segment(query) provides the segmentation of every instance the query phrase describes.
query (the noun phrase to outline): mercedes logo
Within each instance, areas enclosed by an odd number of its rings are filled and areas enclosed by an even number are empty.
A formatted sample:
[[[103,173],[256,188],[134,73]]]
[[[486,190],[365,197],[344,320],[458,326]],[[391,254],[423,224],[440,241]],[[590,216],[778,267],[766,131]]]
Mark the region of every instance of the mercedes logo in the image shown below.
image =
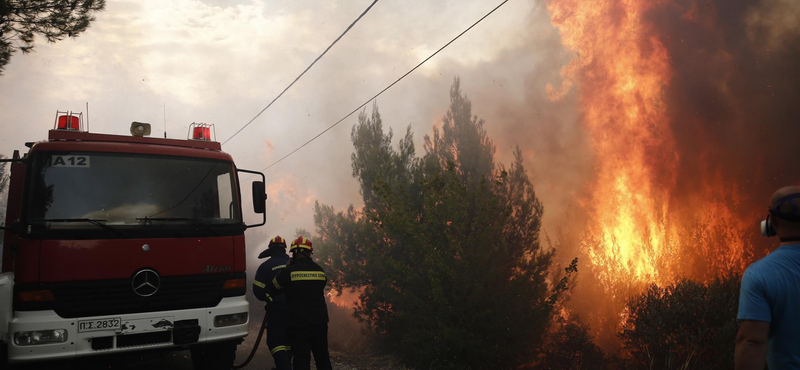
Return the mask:
[[[134,292],[138,295],[144,297],[152,296],[154,294],[158,291],[160,284],[160,277],[156,271],[149,269],[143,269],[135,274],[132,279],[132,287]]]

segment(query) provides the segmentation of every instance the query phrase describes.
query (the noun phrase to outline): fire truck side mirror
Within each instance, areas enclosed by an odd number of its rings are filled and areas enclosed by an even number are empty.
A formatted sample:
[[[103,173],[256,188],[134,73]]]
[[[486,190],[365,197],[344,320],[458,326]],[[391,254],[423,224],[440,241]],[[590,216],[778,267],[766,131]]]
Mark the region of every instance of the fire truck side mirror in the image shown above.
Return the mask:
[[[254,212],[260,214],[264,214],[266,211],[266,204],[267,196],[265,190],[265,186],[264,182],[260,181],[256,181],[252,183],[252,193]]]
[[[265,225],[266,221],[266,201],[267,197],[265,189],[266,178],[264,174],[260,172],[241,169],[237,169],[237,173],[247,173],[261,177],[261,181],[254,181],[252,184],[252,195],[254,212],[262,215],[262,220],[259,224],[245,225],[245,228],[256,227]]]
[[[15,234],[20,234],[21,229],[21,225],[19,221],[14,221],[10,226],[6,225],[0,226],[0,230],[6,230],[11,232]]]

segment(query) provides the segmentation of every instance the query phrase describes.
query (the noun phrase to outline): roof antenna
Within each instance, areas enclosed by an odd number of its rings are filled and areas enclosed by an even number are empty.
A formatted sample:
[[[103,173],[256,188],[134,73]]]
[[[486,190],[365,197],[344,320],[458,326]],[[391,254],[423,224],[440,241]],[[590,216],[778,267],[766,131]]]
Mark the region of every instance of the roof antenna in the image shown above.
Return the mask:
[[[164,109],[163,107],[164,127],[164,136],[165,140],[167,138],[166,121],[166,105],[164,102],[163,104]],[[87,115],[88,117],[88,114]]]
[[[89,132],[89,105],[87,100],[86,105],[86,131]]]

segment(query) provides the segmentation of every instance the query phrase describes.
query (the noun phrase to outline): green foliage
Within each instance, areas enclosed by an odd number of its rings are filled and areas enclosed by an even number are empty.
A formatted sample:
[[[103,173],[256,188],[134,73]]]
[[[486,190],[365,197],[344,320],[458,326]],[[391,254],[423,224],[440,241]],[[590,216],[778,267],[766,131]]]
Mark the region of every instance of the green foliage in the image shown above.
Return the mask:
[[[460,92],[460,83],[456,78],[450,92],[451,104],[441,127],[425,138],[425,156],[416,158],[410,127],[396,149],[392,147],[392,131],[384,133],[380,113],[375,105],[370,116],[363,112],[352,132],[354,151],[352,158],[353,176],[360,182],[364,209],[351,208],[337,213],[332,207],[316,203],[314,220],[317,228],[318,259],[326,266],[333,290],[363,289],[355,315],[367,324],[386,348],[410,364],[430,368],[509,368],[533,359],[551,319],[554,305],[566,291],[566,283],[553,290],[548,283],[548,273],[554,250],[540,248],[539,235],[543,210],[522,164],[521,152],[517,148],[515,160],[508,170],[493,163],[494,147],[483,128],[484,122],[471,114],[471,102]]]
[[[594,343],[587,326],[576,316],[565,318],[558,316],[555,321],[556,329],[547,337],[548,341],[544,348],[542,356],[535,368],[545,370],[601,370],[607,368],[607,362],[603,351]]]
[[[717,279],[706,285],[687,279],[682,279],[665,287],[651,286],[648,290],[629,301],[627,305],[628,317],[620,334],[627,355],[621,362],[621,368],[636,369],[732,369],[735,336],[738,330],[737,314],[740,276],[730,275]]]
[[[294,237],[290,240],[287,240],[287,244],[291,244],[292,240],[296,239],[302,236],[310,239],[314,239],[312,233],[310,232],[306,229],[301,227],[302,228],[296,228]]]
[[[93,14],[104,9],[106,0],[0,0],[0,74],[2,74],[3,68],[10,60],[12,54],[17,50],[27,53],[33,50],[35,36],[40,35],[47,41],[52,43],[61,40],[65,37],[76,37],[87,29],[94,18]]]

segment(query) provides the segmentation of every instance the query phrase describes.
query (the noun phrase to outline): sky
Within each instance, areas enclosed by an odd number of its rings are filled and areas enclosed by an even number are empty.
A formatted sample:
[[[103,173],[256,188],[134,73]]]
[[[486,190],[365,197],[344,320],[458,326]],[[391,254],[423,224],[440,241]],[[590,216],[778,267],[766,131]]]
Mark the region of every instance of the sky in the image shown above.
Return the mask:
[[[217,141],[223,142],[258,113],[351,23],[372,1],[229,1],[173,0],[110,1],[85,33],[50,45],[38,39],[34,53],[16,53],[0,78],[0,109],[5,113],[0,126],[0,153],[9,156],[25,142],[45,139],[58,111],[87,112],[91,132],[128,135],[131,121],[152,123],[152,136],[162,137],[165,129],[169,138],[185,138],[191,122],[214,123]],[[421,142],[447,111],[449,87],[456,75],[462,79],[462,89],[473,101],[474,113],[487,120],[487,130],[497,146],[497,160],[509,164],[514,145],[521,145],[534,184],[546,168],[566,159],[547,156],[581,139],[580,135],[555,135],[560,130],[570,130],[577,123],[573,98],[551,103],[545,97],[546,83],[558,84],[558,69],[571,57],[562,49],[543,2],[515,0],[508,3],[377,100],[386,128],[394,130],[396,141],[410,125],[419,154],[423,152]],[[241,169],[261,170],[345,115],[430,54],[500,3],[480,1],[384,1],[379,1],[365,17],[285,95],[241,133],[223,146]],[[266,172],[269,199],[267,225],[256,231],[259,241],[267,235],[293,236],[296,228],[314,229],[312,214],[315,200],[344,210],[349,204],[361,205],[357,182],[352,178],[350,130],[356,121],[356,114],[296,154]],[[544,204],[560,202],[568,193],[543,195],[558,182],[580,183],[580,177],[566,172],[540,180]],[[578,149],[566,158],[583,158],[573,163],[587,163],[586,152]],[[257,254],[260,247],[249,246],[250,253]]]

